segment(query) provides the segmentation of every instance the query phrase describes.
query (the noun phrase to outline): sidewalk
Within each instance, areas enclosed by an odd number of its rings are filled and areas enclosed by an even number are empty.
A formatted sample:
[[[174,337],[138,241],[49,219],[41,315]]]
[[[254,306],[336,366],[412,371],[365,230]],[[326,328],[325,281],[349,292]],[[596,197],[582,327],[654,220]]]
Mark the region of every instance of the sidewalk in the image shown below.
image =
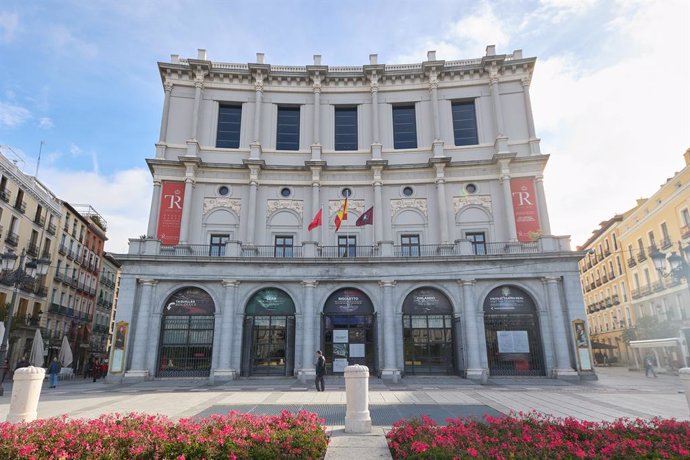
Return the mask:
[[[145,412],[162,414],[175,419],[227,412],[231,410],[257,414],[277,414],[283,409],[292,411],[309,410],[324,420],[332,436],[327,458],[380,458],[386,452],[384,434],[394,421],[427,414],[442,424],[448,417],[497,415],[520,411],[526,412],[534,410],[558,417],[572,417],[583,420],[608,421],[622,417],[647,419],[657,417],[690,420],[690,414],[679,376],[661,375],[657,378],[645,378],[643,373],[616,367],[597,368],[599,380],[580,383],[571,383],[542,378],[491,378],[486,386],[455,377],[406,377],[396,384],[387,384],[376,378],[370,380],[370,410],[373,428],[370,436],[348,436],[343,431],[346,403],[343,377],[327,376],[325,392],[316,392],[314,388],[291,378],[242,379],[214,385],[200,379],[176,380],[158,380],[138,383],[110,384],[77,378],[59,382],[58,388],[50,390],[45,382],[38,408],[39,418],[45,418],[64,415],[81,418],[94,418],[105,413]],[[6,420],[12,386],[5,382],[5,397],[0,398],[0,420]]]

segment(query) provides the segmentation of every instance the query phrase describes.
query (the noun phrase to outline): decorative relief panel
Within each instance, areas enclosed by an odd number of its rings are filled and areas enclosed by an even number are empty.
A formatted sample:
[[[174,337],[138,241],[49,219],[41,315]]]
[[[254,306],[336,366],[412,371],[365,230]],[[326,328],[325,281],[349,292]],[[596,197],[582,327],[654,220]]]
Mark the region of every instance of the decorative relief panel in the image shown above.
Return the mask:
[[[215,208],[223,208],[231,210],[237,215],[240,216],[241,204],[241,200],[232,198],[220,197],[215,197],[213,198],[204,198],[203,207],[203,214],[206,215],[210,211]]]
[[[268,199],[267,202],[267,217],[271,216],[276,211],[281,209],[294,210],[302,219],[304,208],[304,202],[301,200],[290,200],[282,199],[272,200]]]
[[[481,206],[490,212],[492,212],[492,201],[490,195],[469,195],[465,196],[453,197],[453,201],[454,213],[457,214],[463,209],[461,208],[472,205]]]
[[[364,200],[348,200],[348,211],[352,211],[356,212],[360,215],[364,210]],[[329,215],[334,216],[340,208],[342,206],[343,200],[330,200],[328,204]]]
[[[401,199],[390,199],[391,211],[391,216],[395,215],[399,210],[408,208],[416,209],[422,212],[424,216],[428,216],[427,209],[427,198],[403,198]]]

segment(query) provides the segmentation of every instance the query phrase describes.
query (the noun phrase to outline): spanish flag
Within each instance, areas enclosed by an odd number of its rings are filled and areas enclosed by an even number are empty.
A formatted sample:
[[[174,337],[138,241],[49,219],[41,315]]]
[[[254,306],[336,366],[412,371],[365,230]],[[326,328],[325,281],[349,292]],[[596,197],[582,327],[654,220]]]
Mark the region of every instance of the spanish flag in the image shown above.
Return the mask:
[[[335,222],[336,232],[338,231],[342,223],[342,221],[347,220],[348,200],[347,196],[342,205],[336,214],[335,218]]]

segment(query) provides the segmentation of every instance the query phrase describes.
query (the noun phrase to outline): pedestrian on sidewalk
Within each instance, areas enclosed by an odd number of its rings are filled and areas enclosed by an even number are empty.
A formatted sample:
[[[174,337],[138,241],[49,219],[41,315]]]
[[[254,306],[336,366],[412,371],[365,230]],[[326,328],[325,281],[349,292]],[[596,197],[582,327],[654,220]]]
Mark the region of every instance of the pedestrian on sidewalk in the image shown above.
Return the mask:
[[[650,372],[651,372],[654,377],[654,378],[658,378],[655,372],[652,358],[651,354],[647,354],[644,361],[645,369],[645,376],[648,377]]]
[[[17,362],[15,369],[16,370],[20,368],[29,367],[30,365],[30,363],[25,355]]]
[[[320,350],[317,350],[316,353],[317,360],[316,361],[316,371],[315,384],[317,391],[325,391],[325,385],[324,376],[326,372],[326,363],[325,358]]]
[[[99,362],[96,358],[93,362],[92,368],[93,382],[96,382],[100,377],[100,373],[101,367]]]
[[[54,357],[48,369],[48,372],[50,376],[50,388],[56,388],[58,381],[58,375],[60,371],[61,367],[58,361],[57,357]]]

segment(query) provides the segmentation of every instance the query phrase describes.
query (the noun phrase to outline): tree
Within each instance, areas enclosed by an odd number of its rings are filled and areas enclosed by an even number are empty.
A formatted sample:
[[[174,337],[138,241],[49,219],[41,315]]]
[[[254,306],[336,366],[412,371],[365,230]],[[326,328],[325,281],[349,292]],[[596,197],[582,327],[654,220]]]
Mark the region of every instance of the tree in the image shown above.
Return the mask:
[[[635,331],[636,340],[644,340],[668,338],[678,336],[678,328],[677,323],[667,320],[661,320],[656,317],[650,316],[645,316],[637,320]]]

